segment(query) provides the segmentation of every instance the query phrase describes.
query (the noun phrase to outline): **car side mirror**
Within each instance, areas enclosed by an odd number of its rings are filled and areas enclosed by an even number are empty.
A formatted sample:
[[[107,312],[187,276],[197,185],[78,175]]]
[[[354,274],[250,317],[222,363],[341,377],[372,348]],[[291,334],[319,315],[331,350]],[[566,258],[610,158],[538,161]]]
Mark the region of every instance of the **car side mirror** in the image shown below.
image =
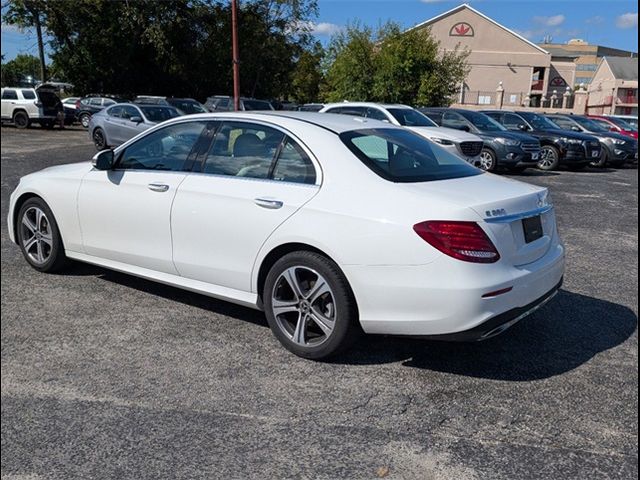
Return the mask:
[[[462,125],[458,126],[458,129],[462,131],[469,132],[470,132],[470,127],[467,125]]]
[[[581,129],[577,126],[573,126],[572,125],[571,130],[577,132],[581,132]]]
[[[135,123],[138,124],[142,122],[143,121],[141,117],[139,116],[132,116],[131,118],[130,116],[130,121]]]
[[[617,131],[616,127],[612,126],[609,130],[612,132],[616,132]]]
[[[519,124],[518,126],[518,130],[524,131],[528,131],[529,129],[527,125],[523,124]]]
[[[114,165],[114,152],[110,149],[99,151],[93,158],[92,163],[96,169],[104,171],[113,169]]]

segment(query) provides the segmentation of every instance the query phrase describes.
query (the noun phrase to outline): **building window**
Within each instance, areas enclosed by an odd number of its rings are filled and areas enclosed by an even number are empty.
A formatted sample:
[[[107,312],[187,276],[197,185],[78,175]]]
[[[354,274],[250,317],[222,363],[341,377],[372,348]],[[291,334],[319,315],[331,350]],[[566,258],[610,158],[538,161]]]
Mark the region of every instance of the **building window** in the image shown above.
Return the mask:
[[[576,70],[579,71],[596,71],[597,69],[597,65],[595,64],[577,64],[576,66]]]
[[[489,105],[492,103],[492,99],[490,95],[479,95],[478,98],[478,104],[481,105]]]
[[[575,84],[579,85],[583,83],[585,84],[589,84],[591,83],[593,78],[591,77],[585,77],[577,76],[575,79]]]

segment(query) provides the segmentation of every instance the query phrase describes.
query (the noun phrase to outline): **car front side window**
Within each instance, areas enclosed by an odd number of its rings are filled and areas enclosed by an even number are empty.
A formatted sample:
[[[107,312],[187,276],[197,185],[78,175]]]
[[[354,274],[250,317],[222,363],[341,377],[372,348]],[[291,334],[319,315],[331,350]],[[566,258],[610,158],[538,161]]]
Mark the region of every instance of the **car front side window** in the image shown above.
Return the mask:
[[[141,119],[141,115],[137,108],[136,108],[132,106],[123,106],[122,109],[121,117],[126,120],[130,120],[133,117],[140,117]]]
[[[504,126],[511,130],[519,130],[521,125],[526,125],[526,122],[520,116],[513,114],[508,113],[504,115]]]
[[[204,121],[181,123],[167,126],[144,137],[127,147],[120,156],[116,168],[126,170],[132,169],[141,170],[189,171],[187,160],[191,152],[206,126]]]

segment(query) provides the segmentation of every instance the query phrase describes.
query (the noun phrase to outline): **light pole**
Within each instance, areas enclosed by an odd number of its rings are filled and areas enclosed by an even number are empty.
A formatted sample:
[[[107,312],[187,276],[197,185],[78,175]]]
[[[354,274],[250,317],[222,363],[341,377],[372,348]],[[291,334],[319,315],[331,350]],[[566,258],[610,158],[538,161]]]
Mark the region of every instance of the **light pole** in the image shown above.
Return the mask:
[[[231,0],[232,14],[232,40],[233,74],[234,102],[234,110],[239,111],[240,107],[239,103],[240,97],[239,70],[239,54],[238,43],[237,20],[237,0]]]

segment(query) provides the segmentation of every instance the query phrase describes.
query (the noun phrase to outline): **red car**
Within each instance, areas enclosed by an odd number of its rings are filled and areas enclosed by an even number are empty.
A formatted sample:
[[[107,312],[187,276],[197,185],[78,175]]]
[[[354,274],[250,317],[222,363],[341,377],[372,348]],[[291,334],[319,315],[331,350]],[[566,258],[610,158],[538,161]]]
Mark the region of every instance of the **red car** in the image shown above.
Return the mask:
[[[630,124],[622,119],[618,118],[605,116],[595,115],[588,115],[589,118],[597,122],[602,124],[610,130],[621,134],[627,136],[631,137],[637,140],[638,138],[638,131]]]

